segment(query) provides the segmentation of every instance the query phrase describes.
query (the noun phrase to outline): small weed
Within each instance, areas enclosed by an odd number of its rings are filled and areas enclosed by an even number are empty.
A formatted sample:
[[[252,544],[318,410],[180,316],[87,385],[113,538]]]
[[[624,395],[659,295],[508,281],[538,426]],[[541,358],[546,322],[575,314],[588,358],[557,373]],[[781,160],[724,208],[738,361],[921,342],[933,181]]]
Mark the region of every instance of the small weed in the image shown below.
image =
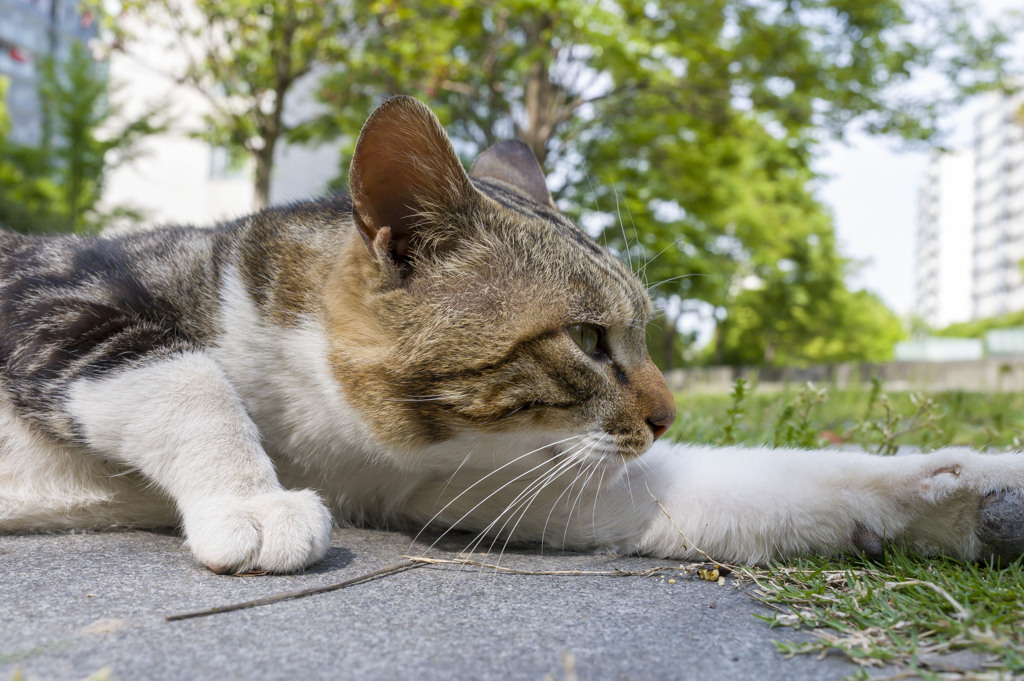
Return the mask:
[[[813,424],[811,417],[816,407],[827,402],[827,392],[824,388],[818,389],[811,383],[807,383],[793,400],[784,405],[775,424],[773,442],[774,446],[781,447],[816,448],[822,446],[822,439],[819,435],[819,431]]]
[[[744,403],[748,393],[746,380],[742,378],[737,378],[734,383],[733,390],[731,394],[731,403],[725,412],[726,416],[726,421],[722,429],[722,434],[716,443],[724,446],[736,444],[737,440],[737,424],[743,415]]]
[[[908,417],[900,414],[894,410],[889,397],[883,393],[879,393],[875,398],[866,418],[861,421],[859,428],[862,435],[861,441],[866,447],[879,454],[891,455],[897,453],[899,440],[905,436],[922,431],[939,432],[938,424],[944,413],[932,398],[920,393],[911,393],[908,399],[916,409],[914,413]],[[876,419],[871,417],[876,405],[882,409],[882,416]],[[878,440],[874,447],[868,447],[877,436]]]

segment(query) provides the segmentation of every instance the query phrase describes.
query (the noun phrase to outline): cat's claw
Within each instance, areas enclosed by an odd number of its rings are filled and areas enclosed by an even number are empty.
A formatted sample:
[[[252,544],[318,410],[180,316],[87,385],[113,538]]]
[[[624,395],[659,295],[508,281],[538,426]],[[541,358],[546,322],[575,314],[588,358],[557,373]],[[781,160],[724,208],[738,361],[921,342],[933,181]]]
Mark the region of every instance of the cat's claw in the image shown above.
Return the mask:
[[[982,500],[980,509],[977,535],[983,546],[981,559],[1005,565],[1019,559],[1024,553],[1024,489],[1008,489],[989,493]]]
[[[278,573],[294,572],[310,565],[320,559],[328,550],[333,522],[329,512],[317,495],[309,490],[296,491],[277,491],[250,497],[225,497],[207,502],[185,515],[185,531],[188,544],[197,560],[217,574],[234,573],[256,570]]]

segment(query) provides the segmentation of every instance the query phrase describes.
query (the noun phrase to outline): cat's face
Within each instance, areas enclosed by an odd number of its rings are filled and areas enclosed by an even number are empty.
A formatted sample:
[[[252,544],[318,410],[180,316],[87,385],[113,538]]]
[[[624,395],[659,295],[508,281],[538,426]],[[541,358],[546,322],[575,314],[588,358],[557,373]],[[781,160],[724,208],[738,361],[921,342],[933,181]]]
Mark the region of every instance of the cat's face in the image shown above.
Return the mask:
[[[358,347],[338,341],[336,376],[381,441],[407,453],[442,442],[472,441],[474,435],[501,434],[522,440],[524,448],[553,443],[551,452],[584,451],[588,457],[619,461],[641,455],[672,421],[675,411],[671,394],[646,352],[645,328],[651,310],[646,290],[629,270],[554,208],[535,159],[525,147],[506,143],[484,152],[468,178],[434,116],[418,101],[400,97],[386,103],[368,120],[353,160],[351,181],[355,218],[367,244],[360,263],[348,263],[346,271],[363,278],[365,312],[373,315],[374,323],[361,325]],[[333,325],[339,335],[353,335],[351,315]]]

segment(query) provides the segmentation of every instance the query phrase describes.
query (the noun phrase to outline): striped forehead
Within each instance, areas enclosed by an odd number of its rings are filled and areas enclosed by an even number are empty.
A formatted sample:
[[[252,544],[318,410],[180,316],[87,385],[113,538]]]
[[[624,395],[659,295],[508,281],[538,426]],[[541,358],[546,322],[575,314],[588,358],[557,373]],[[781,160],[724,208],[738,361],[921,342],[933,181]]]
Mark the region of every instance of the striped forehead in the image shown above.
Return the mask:
[[[558,263],[560,268],[570,279],[570,283],[600,297],[604,307],[611,307],[616,316],[645,323],[651,314],[650,301],[645,288],[633,272],[609,251],[599,245],[578,225],[555,209],[542,205],[498,184],[484,181],[473,180],[479,189],[498,204],[518,217],[518,222],[544,242],[569,247],[556,249],[563,252],[564,258]]]

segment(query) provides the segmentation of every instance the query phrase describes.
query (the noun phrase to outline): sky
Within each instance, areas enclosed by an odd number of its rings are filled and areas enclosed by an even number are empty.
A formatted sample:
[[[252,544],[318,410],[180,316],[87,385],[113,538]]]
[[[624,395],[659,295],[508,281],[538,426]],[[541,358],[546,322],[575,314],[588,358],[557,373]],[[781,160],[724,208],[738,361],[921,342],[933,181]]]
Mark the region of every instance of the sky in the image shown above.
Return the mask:
[[[846,257],[865,262],[859,273],[849,279],[850,287],[867,289],[881,296],[888,306],[901,315],[912,312],[917,191],[924,176],[929,154],[925,149],[907,150],[895,141],[854,134],[847,143],[830,142],[815,168],[824,175],[818,196],[832,210],[841,251]],[[952,132],[945,144],[955,147],[972,145],[973,121],[981,106],[977,101],[965,106],[948,124]],[[1024,7],[1024,0],[977,0],[985,15],[993,16],[1004,10]]]
[[[913,286],[917,191],[927,165],[928,153],[922,150],[904,151],[893,141],[853,134],[849,143],[830,142],[816,168],[825,175],[817,196],[832,210],[840,251],[847,257],[864,263],[848,283],[854,289],[865,288],[881,296],[887,305],[901,315],[911,311],[914,295]]]

